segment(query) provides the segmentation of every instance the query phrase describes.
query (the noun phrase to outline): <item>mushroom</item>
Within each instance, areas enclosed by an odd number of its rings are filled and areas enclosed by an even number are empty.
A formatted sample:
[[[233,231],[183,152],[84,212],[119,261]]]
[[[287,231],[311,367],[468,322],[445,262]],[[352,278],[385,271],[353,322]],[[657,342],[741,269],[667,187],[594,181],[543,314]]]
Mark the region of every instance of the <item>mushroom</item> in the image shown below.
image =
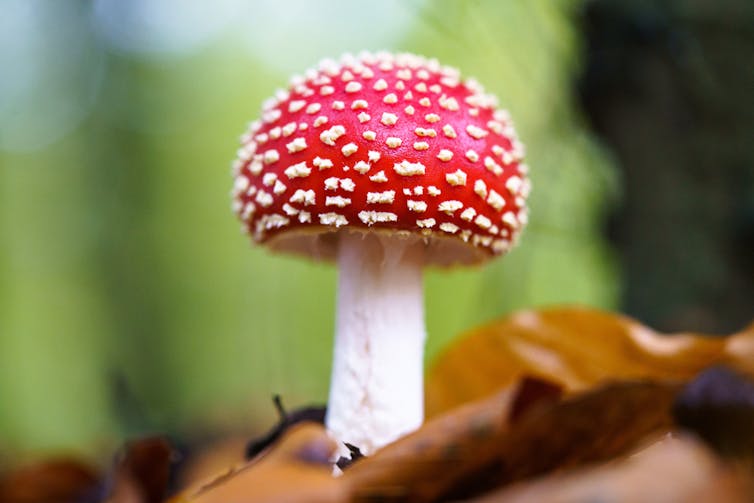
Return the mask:
[[[497,108],[497,101],[474,80],[462,80],[457,70],[413,54],[365,53],[322,62],[301,77],[293,77],[289,90],[280,90],[264,104],[261,120],[250,123],[233,166],[233,207],[252,239],[274,250],[338,262],[337,314],[333,364],[326,425],[336,439],[358,446],[365,455],[419,427],[423,419],[423,356],[425,337],[421,270],[428,265],[475,264],[504,253],[514,245],[527,219],[526,201],[530,188],[521,142],[517,138],[508,113]]]

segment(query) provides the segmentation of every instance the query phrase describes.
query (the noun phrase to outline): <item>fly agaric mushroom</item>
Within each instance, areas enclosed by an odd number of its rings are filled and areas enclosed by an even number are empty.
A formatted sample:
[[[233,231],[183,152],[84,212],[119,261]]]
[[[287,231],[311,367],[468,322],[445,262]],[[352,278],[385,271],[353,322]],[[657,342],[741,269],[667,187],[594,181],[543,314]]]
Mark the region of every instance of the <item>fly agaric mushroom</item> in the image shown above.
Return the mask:
[[[326,425],[336,439],[356,445],[366,454],[419,427],[423,419],[423,357],[425,334],[423,309],[422,270],[424,266],[480,263],[510,250],[527,220],[526,201],[530,188],[523,152],[509,117],[474,79],[462,81],[457,70],[412,54],[363,53],[356,57],[347,54],[340,61],[326,60],[292,80],[289,90],[281,90],[263,105],[262,119],[251,123],[233,166],[233,208],[254,240],[274,250],[336,261],[339,269],[335,347]]]

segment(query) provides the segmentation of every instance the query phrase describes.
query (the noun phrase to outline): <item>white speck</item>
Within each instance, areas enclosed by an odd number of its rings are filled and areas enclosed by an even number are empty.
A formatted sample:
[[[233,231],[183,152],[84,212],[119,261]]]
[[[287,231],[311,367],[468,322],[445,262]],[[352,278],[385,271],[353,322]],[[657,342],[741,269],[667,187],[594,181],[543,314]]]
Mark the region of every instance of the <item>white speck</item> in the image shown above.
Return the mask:
[[[260,133],[255,136],[255,141],[260,144],[264,144],[268,141],[269,137],[266,133]]]
[[[329,225],[337,227],[348,225],[348,221],[345,216],[335,213],[324,213],[319,215],[319,220],[322,225]]]
[[[436,131],[432,128],[427,128],[417,127],[414,131],[417,136],[424,137],[436,137]]]
[[[399,117],[395,114],[386,112],[382,114],[381,120],[380,120],[383,125],[390,126],[395,125]]]
[[[299,214],[299,222],[303,223],[307,223],[311,222],[311,213],[306,211],[301,211]]]
[[[503,172],[503,168],[498,164],[490,157],[486,156],[484,160],[484,164],[487,169],[491,172],[497,176],[500,176]]]
[[[342,152],[344,156],[348,157],[354,153],[358,151],[358,146],[354,143],[352,142],[345,145],[341,148],[341,152]]]
[[[300,122],[302,123],[299,123],[299,128],[298,126],[299,131],[303,131],[307,129],[308,128],[308,124],[304,122]]]
[[[407,206],[410,211],[417,212],[425,212],[427,209],[427,203],[423,201],[407,200]]]
[[[279,195],[285,192],[287,188],[288,187],[279,180],[277,180],[274,185],[273,192],[274,194]]]
[[[462,219],[470,222],[473,219],[476,214],[476,210],[473,208],[469,207],[462,212],[460,216],[461,218]]]
[[[374,141],[376,138],[376,132],[369,130],[362,132],[363,139],[364,138],[369,141]]]
[[[419,100],[419,104],[422,106],[426,107],[430,107],[431,105],[431,101],[428,97],[424,97]]]
[[[325,191],[326,190],[337,190],[338,188],[339,182],[339,178],[337,177],[329,177],[324,180]]]
[[[474,185],[474,192],[478,195],[483,198],[487,198],[487,189],[486,185],[484,181],[480,179],[477,179]]]
[[[383,183],[388,182],[388,179],[383,169],[375,174],[369,177],[369,179],[373,182],[379,183]]]
[[[404,101],[412,100],[413,98],[413,94],[409,89],[403,96]]]
[[[457,100],[452,97],[448,98],[444,96],[439,99],[440,107],[446,109],[450,111],[455,111],[459,110],[459,106]]]
[[[287,137],[294,133],[296,129],[297,125],[295,122],[292,122],[287,124],[282,128],[282,132],[284,137]]]
[[[269,187],[270,186],[274,185],[276,180],[277,180],[277,174],[273,173],[265,173],[262,180],[263,184],[264,185]]]
[[[410,196],[411,194],[411,189],[407,188],[404,188],[403,191],[404,195]]]
[[[436,94],[438,94],[440,93],[442,89],[440,85],[436,84],[434,84],[429,87],[429,89],[430,91]]]
[[[273,123],[281,117],[282,113],[280,109],[275,109],[264,112],[262,118],[263,122],[268,123]]]
[[[427,191],[429,195],[435,197],[440,195],[441,193],[440,189],[432,185],[431,185],[427,187]]]
[[[346,197],[338,196],[327,196],[325,204],[327,206],[336,206],[342,208],[351,204],[351,199]]]
[[[389,93],[383,98],[383,102],[387,104],[393,104],[397,102],[398,100],[397,96],[393,93]]]
[[[370,68],[366,67],[368,68],[364,68],[361,74],[362,78],[366,79],[370,79],[374,77],[374,73],[373,72]]]
[[[306,106],[306,101],[302,100],[295,100],[290,102],[288,109],[289,113],[294,113],[299,111]]]
[[[353,192],[355,188],[355,184],[352,179],[348,178],[341,178],[340,181],[340,188],[348,192]]]
[[[451,160],[453,156],[453,152],[447,149],[443,149],[438,153],[437,158],[442,161],[446,162]]]
[[[360,112],[357,117],[360,123],[364,123],[370,120],[372,118],[371,117],[368,113],[364,112]]]
[[[359,100],[354,100],[351,105],[351,109],[354,110],[360,109],[364,109],[368,108],[368,103],[367,101],[362,99],[357,99]]]
[[[348,93],[354,93],[359,92],[362,88],[362,84],[358,82],[354,81],[349,81],[344,90]]]
[[[401,69],[396,72],[396,76],[398,79],[405,80],[411,80],[412,76],[412,73],[410,69],[404,68],[405,69]]]
[[[386,89],[387,89],[388,85],[386,81],[384,79],[380,78],[381,79],[377,80],[373,86],[373,89],[377,91],[382,91]]]
[[[333,87],[329,85],[325,85],[320,88],[320,93],[323,97],[324,96],[330,95],[334,93],[334,87]]]
[[[506,211],[502,216],[501,221],[506,224],[510,227],[515,229],[518,227],[519,223],[515,215],[512,211]]]
[[[274,149],[270,149],[272,150],[267,150],[263,155],[263,159],[265,164],[270,164],[275,162],[279,160],[280,157],[278,151]]]
[[[324,131],[320,135],[320,140],[327,145],[334,146],[337,139],[346,133],[345,128],[341,125],[336,125]]]
[[[420,185],[418,185],[413,188],[413,194],[416,195],[422,195],[424,192],[424,187]]]
[[[285,169],[284,173],[289,179],[296,178],[301,178],[309,176],[311,172],[311,168],[307,167],[306,162],[302,162],[292,165]]]
[[[475,162],[479,160],[479,156],[477,152],[472,149],[469,149],[465,154],[466,158],[471,162]]]
[[[427,80],[431,77],[426,69],[419,69],[417,72],[417,77],[422,80]]]
[[[439,115],[432,113],[425,115],[425,119],[427,122],[434,123],[438,122],[441,119]]]
[[[261,221],[265,229],[271,229],[283,227],[289,224],[290,220],[286,217],[282,215],[276,214],[270,214],[264,216]]]
[[[459,231],[459,227],[458,226],[454,224],[449,222],[444,222],[446,223],[441,223],[439,227],[442,231],[449,233],[454,234]]]
[[[413,88],[419,92],[426,93],[427,91],[427,87],[425,83],[423,82],[418,82]]]
[[[512,195],[518,193],[521,188],[523,183],[522,179],[517,176],[511,176],[506,182],[505,186]]]
[[[354,166],[354,170],[362,174],[364,174],[368,172],[371,167],[370,164],[364,161],[358,161]]]
[[[494,190],[490,190],[489,195],[487,199],[487,203],[492,207],[500,212],[505,205],[505,201],[501,195]]]
[[[425,165],[420,162],[412,163],[406,160],[404,160],[399,163],[394,163],[394,169],[399,175],[404,176],[408,176],[421,175],[425,174],[426,169]]]
[[[302,137],[299,137],[290,142],[285,145],[289,153],[293,153],[301,151],[307,148],[306,140]]]
[[[368,160],[371,162],[378,162],[381,157],[381,156],[380,152],[372,150],[371,150],[369,151],[368,152]]]
[[[233,194],[240,194],[246,191],[250,187],[250,182],[248,178],[244,176],[239,176],[234,180]]]
[[[448,138],[455,138],[457,137],[456,133],[454,129],[450,124],[447,124],[443,126],[443,131],[444,135]]]
[[[467,180],[467,175],[463,170],[458,169],[453,173],[446,173],[446,180],[449,184],[454,186],[465,185]]]
[[[413,147],[415,150],[419,151],[423,151],[428,149],[430,145],[426,142],[414,142]]]
[[[367,200],[366,200],[368,204],[393,204],[395,197],[395,190],[389,190],[382,192],[368,192],[367,195]]]
[[[510,248],[510,244],[508,240],[503,239],[499,239],[492,242],[492,248],[494,252],[500,254],[506,251]]]
[[[299,213],[299,210],[287,203],[284,203],[282,207],[283,211],[289,216],[293,216]]]
[[[274,200],[271,194],[268,193],[263,190],[259,190],[256,195],[255,201],[263,207],[268,207],[272,204]]]
[[[405,85],[403,81],[399,81],[395,84],[395,88],[400,91],[404,90],[405,89]]]
[[[318,127],[327,123],[328,122],[328,118],[326,116],[322,115],[323,116],[318,116],[313,123],[313,127]]]
[[[404,112],[409,115],[413,115],[415,112],[415,110],[413,106],[411,105],[409,105],[404,108]]]
[[[324,159],[320,157],[315,157],[313,161],[312,162],[315,167],[319,168],[319,170],[329,169],[329,168],[333,167],[333,163],[332,161],[328,159]]]
[[[308,105],[305,111],[307,114],[311,114],[312,115],[320,111],[321,109],[321,104],[319,103],[313,103],[309,105]]]
[[[458,210],[464,207],[461,201],[454,200],[445,201],[441,202],[438,206],[438,210],[447,214],[451,216]]]
[[[282,131],[281,127],[278,126],[271,129],[269,134],[271,139],[276,139],[280,138]]]
[[[397,214],[390,212],[366,211],[361,211],[358,215],[362,222],[370,226],[376,223],[393,222],[397,221]]]
[[[309,189],[309,190],[298,189],[290,198],[289,201],[293,203],[302,203],[306,206],[314,205],[316,202],[316,198],[314,190]]]
[[[348,70],[345,70],[342,75],[341,78],[344,82],[350,81],[354,79],[354,75]]]
[[[474,222],[477,226],[485,230],[490,228],[492,224],[490,219],[485,216],[480,214],[475,218]]]
[[[251,174],[256,176],[260,174],[263,168],[263,167],[262,163],[256,160],[249,165],[249,170]]]
[[[401,139],[397,137],[388,137],[385,142],[390,148],[395,148],[399,147],[402,143]]]
[[[418,220],[416,221],[417,225],[421,228],[429,228],[433,227],[436,223],[436,220],[433,218],[427,218],[429,219]]]

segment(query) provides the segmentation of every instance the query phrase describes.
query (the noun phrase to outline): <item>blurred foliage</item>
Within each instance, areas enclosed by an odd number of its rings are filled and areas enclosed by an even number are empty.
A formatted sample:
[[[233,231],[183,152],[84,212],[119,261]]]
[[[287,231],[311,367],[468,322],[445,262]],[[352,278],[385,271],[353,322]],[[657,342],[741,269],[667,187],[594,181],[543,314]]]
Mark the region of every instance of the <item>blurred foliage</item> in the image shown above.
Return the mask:
[[[245,123],[257,116],[261,101],[318,58],[365,49],[407,50],[435,57],[479,79],[510,110],[528,151],[534,187],[530,224],[518,249],[484,269],[428,272],[426,283],[430,359],[462,329],[518,307],[573,301],[607,308],[616,305],[616,266],[600,235],[603,214],[618,192],[610,162],[584,128],[572,99],[571,82],[578,68],[579,36],[573,20],[580,2],[562,0],[362,2],[296,2],[290,6],[271,1],[194,3],[101,0],[72,2],[4,0],[0,56],[4,64],[0,102],[0,450],[104,447],[120,436],[156,429],[174,432],[197,425],[230,426],[272,418],[269,395],[280,392],[290,404],[326,400],[334,311],[334,273],[332,266],[273,256],[248,244],[229,210],[229,166]]]

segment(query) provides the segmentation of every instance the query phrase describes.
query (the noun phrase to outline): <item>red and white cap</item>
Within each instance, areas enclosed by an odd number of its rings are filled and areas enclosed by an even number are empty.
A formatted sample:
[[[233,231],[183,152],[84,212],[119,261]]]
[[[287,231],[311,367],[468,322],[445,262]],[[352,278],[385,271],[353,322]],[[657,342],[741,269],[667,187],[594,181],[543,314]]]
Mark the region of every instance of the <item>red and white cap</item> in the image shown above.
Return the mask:
[[[457,70],[413,54],[363,53],[358,56],[345,55],[340,61],[326,60],[292,80],[290,90],[281,90],[264,104],[261,120],[251,123],[234,164],[234,209],[255,241],[279,250],[333,258],[336,250],[333,232],[344,228],[424,236],[427,245],[426,262],[443,265],[479,262],[509,250],[527,221],[526,200],[530,190],[527,167],[523,162],[524,147],[517,137],[507,112],[497,108],[497,100],[472,79],[462,80]]]

